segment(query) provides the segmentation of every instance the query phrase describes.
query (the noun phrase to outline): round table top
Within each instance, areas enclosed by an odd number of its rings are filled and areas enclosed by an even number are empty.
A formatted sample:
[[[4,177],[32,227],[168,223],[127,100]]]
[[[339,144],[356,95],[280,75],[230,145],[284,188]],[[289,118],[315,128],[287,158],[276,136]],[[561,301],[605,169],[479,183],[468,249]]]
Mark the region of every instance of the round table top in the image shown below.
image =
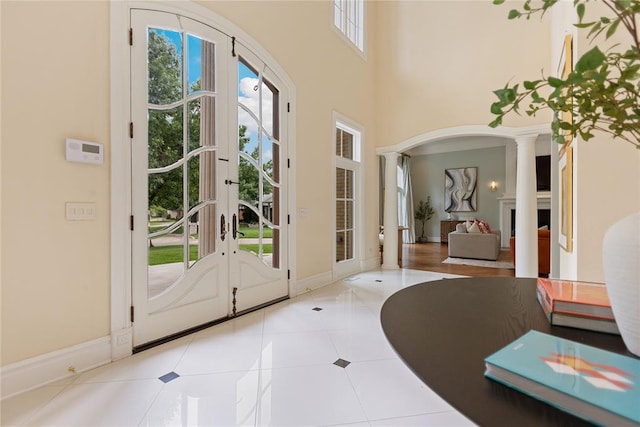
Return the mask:
[[[424,383],[469,419],[482,426],[502,425],[533,426],[546,425],[591,425],[579,418],[484,377],[485,366],[484,359],[532,329],[545,333],[633,357],[626,349],[620,336],[550,325],[536,299],[536,279],[486,277],[449,279],[423,283],[403,289],[387,299],[381,310],[382,327],[389,341],[401,358]]]

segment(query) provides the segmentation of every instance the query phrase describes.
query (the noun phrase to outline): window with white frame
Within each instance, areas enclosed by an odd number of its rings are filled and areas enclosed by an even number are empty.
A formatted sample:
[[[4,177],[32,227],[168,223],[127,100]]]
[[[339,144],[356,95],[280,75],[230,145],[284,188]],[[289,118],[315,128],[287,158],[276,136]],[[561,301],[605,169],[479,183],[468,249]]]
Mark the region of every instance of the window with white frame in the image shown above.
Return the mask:
[[[364,52],[364,0],[334,0],[334,24],[339,31],[346,37],[362,52]]]
[[[337,263],[352,260],[356,257],[357,230],[359,225],[357,216],[359,199],[357,185],[360,181],[360,143],[361,133],[339,122],[336,122],[336,138],[335,142],[336,152],[336,159],[335,180],[336,186],[335,196],[336,208],[335,212],[336,244],[335,251]]]

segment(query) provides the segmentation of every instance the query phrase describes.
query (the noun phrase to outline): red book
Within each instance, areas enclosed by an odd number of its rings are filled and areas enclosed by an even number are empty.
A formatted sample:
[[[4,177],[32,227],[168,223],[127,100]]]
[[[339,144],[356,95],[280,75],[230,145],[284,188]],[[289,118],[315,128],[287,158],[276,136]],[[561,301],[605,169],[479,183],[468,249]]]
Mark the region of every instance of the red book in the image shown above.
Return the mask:
[[[583,316],[596,317],[611,320],[615,320],[613,315],[605,284],[573,281],[541,278],[537,278],[537,291],[544,300],[552,313],[562,313]]]

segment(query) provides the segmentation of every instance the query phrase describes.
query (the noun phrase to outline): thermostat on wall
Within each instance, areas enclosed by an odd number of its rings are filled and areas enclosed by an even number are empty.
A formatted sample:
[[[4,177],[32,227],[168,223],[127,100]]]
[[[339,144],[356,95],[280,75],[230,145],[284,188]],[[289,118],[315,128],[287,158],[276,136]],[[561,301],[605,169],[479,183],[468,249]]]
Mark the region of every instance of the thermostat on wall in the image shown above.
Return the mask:
[[[76,162],[95,164],[103,164],[104,160],[104,148],[103,144],[72,139],[70,138],[66,138],[66,160]]]

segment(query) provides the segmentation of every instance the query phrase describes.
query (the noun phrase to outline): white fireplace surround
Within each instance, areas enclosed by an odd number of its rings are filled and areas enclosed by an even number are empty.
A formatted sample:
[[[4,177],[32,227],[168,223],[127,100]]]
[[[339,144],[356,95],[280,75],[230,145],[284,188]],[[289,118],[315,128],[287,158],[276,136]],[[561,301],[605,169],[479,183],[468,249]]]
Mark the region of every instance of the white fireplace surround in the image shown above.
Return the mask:
[[[512,224],[511,223],[511,210],[516,210],[516,199],[515,195],[505,195],[502,197],[498,198],[499,202],[499,218],[501,234],[501,248],[509,248],[509,239],[511,235]],[[539,210],[544,209],[551,210],[551,192],[537,192],[537,209]]]

